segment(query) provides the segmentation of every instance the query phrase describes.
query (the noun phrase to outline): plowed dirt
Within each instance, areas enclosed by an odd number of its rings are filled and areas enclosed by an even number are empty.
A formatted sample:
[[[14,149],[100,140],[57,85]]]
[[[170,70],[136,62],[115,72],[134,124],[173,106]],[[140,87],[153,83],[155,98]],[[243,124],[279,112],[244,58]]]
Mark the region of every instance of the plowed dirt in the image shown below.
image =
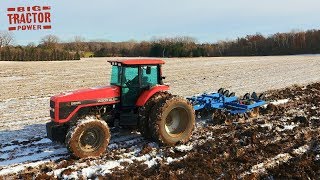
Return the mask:
[[[320,97],[320,82],[303,87],[294,86],[286,89],[270,91],[268,98],[274,98],[280,96],[289,100],[286,104],[272,105],[261,110],[262,114],[259,118],[252,118],[242,123],[234,122],[229,125],[223,124],[216,125],[212,120],[198,119],[197,128],[189,143],[174,148],[166,147],[159,147],[155,144],[141,139],[134,135],[120,136],[120,132],[114,132],[116,142],[111,142],[110,151],[102,157],[95,159],[86,159],[76,160],[66,154],[66,157],[33,166],[26,166],[16,173],[3,174],[2,178],[53,178],[84,178],[137,179],[143,178],[160,179],[214,179],[219,178],[228,179],[253,178],[272,179],[276,178],[285,179],[290,178],[309,179],[317,179],[320,175],[320,130],[319,124],[320,106],[319,101],[312,100]],[[32,147],[40,139],[35,139],[18,146]],[[133,142],[129,144],[131,136],[133,136]],[[3,167],[0,173],[7,168]],[[273,107],[272,111],[266,110]]]

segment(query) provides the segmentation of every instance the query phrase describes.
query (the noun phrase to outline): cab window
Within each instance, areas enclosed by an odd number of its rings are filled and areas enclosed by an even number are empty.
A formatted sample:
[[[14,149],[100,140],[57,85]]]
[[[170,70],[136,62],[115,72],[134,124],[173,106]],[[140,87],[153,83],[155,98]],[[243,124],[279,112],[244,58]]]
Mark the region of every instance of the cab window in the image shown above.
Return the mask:
[[[121,83],[122,67],[120,66],[112,66],[111,80],[110,84],[113,85],[115,85],[120,86],[121,84]]]
[[[143,87],[150,86],[154,86],[158,84],[158,73],[157,68],[158,70],[157,66],[143,66],[141,67],[142,73],[141,82]]]

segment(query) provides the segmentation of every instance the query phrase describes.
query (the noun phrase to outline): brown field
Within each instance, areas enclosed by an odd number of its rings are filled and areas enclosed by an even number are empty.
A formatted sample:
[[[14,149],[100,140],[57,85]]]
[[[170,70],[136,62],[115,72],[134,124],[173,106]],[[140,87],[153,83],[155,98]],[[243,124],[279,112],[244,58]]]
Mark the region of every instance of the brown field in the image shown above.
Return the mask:
[[[48,110],[49,97],[60,92],[89,87],[102,86],[109,84],[110,66],[107,60],[116,58],[96,58],[77,61],[51,62],[0,62],[0,177],[31,178],[40,175],[62,178],[65,174],[71,179],[75,173],[80,177],[91,177],[106,176],[122,178],[128,178],[125,173],[130,170],[130,177],[167,178],[185,178],[193,176],[200,178],[218,178],[225,174],[224,178],[237,178],[255,176],[267,176],[280,177],[281,168],[287,168],[305,163],[310,169],[300,169],[295,178],[313,178],[320,174],[319,169],[319,140],[314,139],[319,137],[319,102],[313,98],[319,98],[319,84],[315,84],[307,88],[292,88],[285,91],[276,91],[270,92],[270,96],[275,99],[289,99],[288,103],[277,107],[274,112],[265,112],[262,117],[255,119],[240,126],[236,125],[231,126],[210,124],[204,119],[200,119],[192,139],[187,145],[176,148],[159,147],[155,144],[144,140],[135,132],[115,132],[109,146],[110,150],[107,155],[99,159],[89,160],[77,160],[70,158],[64,147],[58,144],[52,143],[45,138],[45,123],[50,120]],[[205,92],[215,91],[221,87],[227,88],[241,96],[246,92],[264,92],[268,90],[284,88],[295,84],[304,85],[320,82],[320,56],[274,56],[272,57],[235,57],[213,58],[179,58],[165,59],[163,73],[166,77],[165,83],[170,84],[172,93],[183,96],[189,96]],[[23,171],[23,176],[16,176],[19,171]],[[225,167],[235,170],[226,172]],[[207,171],[196,166],[211,169]],[[194,170],[196,174],[188,174]],[[121,170],[124,166],[129,169]],[[203,158],[204,155],[211,158]],[[293,167],[292,172],[297,171]],[[146,172],[141,174],[135,172]],[[253,139],[258,138],[259,142]]]

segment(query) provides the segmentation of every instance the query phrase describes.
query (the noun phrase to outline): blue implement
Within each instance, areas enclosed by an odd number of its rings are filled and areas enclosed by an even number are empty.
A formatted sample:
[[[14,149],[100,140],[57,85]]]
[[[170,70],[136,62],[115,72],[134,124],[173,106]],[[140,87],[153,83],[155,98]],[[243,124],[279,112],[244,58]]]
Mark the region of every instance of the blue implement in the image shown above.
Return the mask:
[[[206,109],[207,110],[212,110],[219,109],[229,113],[232,115],[237,114],[243,114],[251,111],[255,108],[265,105],[267,102],[263,100],[256,97],[248,97],[244,99],[239,99],[238,97],[234,96],[227,96],[222,93],[213,93],[209,94],[202,94],[197,96],[189,97],[186,99],[190,101],[193,106],[194,110],[199,111]]]

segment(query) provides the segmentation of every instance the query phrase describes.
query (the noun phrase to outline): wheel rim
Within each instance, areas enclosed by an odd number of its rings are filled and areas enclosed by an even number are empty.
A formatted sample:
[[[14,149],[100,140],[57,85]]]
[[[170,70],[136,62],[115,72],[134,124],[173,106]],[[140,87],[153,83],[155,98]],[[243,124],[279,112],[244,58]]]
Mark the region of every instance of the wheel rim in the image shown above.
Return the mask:
[[[88,152],[92,152],[98,149],[101,145],[103,141],[103,131],[99,128],[90,128],[86,130],[80,135],[79,146],[80,147],[82,151]]]
[[[177,108],[172,109],[166,118],[165,127],[166,132],[171,136],[177,136],[185,131],[187,127],[188,114],[186,110],[184,108],[180,107],[175,107]]]

